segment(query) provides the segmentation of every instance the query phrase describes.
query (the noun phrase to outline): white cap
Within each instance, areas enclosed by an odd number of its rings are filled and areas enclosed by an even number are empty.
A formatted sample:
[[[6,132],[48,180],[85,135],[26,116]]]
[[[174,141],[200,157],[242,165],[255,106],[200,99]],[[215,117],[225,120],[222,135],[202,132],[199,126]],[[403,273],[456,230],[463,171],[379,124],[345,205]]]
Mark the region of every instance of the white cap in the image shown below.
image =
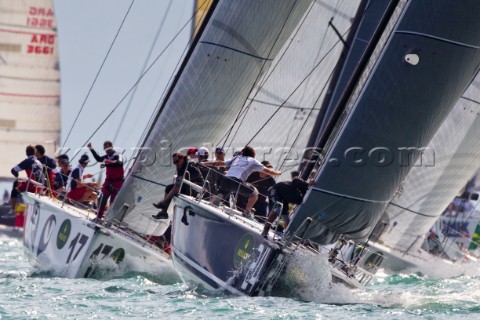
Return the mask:
[[[199,156],[205,156],[206,154],[210,154],[209,153],[208,149],[204,147],[202,147],[198,148],[198,152],[197,150]]]

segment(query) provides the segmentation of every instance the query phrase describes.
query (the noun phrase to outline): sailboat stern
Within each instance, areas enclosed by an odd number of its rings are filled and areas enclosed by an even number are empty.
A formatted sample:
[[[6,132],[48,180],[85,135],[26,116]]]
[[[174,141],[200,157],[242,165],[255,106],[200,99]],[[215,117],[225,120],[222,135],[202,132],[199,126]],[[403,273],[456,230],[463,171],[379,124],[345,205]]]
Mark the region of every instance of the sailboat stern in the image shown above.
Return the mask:
[[[236,215],[230,215],[204,201],[199,201],[187,196],[180,195],[174,199],[175,206],[172,224],[172,256],[175,267],[182,275],[185,281],[201,285],[207,289],[224,290],[236,294],[242,294],[251,296],[268,295],[285,264],[284,254],[281,248],[274,242],[263,238],[260,233],[263,225]]]

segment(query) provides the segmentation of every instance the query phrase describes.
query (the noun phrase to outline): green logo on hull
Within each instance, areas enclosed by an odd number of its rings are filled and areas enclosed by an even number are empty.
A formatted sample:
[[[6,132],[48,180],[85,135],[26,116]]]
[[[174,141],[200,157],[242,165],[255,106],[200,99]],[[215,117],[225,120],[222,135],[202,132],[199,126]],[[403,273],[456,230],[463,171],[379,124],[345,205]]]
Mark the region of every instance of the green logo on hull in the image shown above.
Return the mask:
[[[116,249],[110,256],[117,264],[124,260],[125,256],[125,250],[122,248],[118,248],[120,249]]]
[[[57,247],[58,249],[62,249],[64,247],[68,240],[71,230],[71,222],[68,218],[61,224],[57,237]]]
[[[250,234],[246,234],[241,238],[236,247],[234,257],[234,265],[236,268],[240,268],[244,266],[244,265],[248,260],[248,259],[251,255],[252,254],[255,247],[255,239],[253,235],[249,233]]]

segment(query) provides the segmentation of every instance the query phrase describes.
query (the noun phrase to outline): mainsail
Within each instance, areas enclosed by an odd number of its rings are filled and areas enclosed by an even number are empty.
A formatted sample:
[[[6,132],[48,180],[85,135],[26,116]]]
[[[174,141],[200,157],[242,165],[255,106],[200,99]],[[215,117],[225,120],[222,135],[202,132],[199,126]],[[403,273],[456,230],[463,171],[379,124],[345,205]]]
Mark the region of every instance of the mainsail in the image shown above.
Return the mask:
[[[459,6],[447,1],[400,1],[369,60],[362,77],[349,97],[344,114],[327,142],[321,165],[315,177],[316,182],[306,195],[303,203],[297,210],[288,230],[289,235],[298,232],[306,238],[321,244],[331,243],[342,234],[357,241],[366,240],[400,184],[406,177],[413,165],[478,71],[480,59],[479,46],[480,42],[479,21],[476,13],[480,12],[480,3],[472,0],[464,2]],[[312,217],[312,223],[307,227],[303,222]]]
[[[387,207],[384,219],[389,222],[379,240],[382,244],[403,252],[415,252],[421,246],[425,236],[429,230],[455,196],[461,191],[480,166],[480,118],[478,114],[480,95],[480,76],[477,75],[476,79],[471,84],[434,137],[425,152],[426,157],[421,158],[416,164],[400,187],[398,192]]]
[[[11,178],[10,169],[25,157],[25,149],[27,145],[43,144],[52,151],[59,140],[60,132],[60,79],[57,44],[57,34],[52,0],[28,0],[22,1],[0,0],[0,136],[0,148],[3,152],[0,158],[0,178]]]
[[[237,0],[235,1],[214,1],[197,36],[187,57],[162,104],[129,175],[108,216],[109,219],[121,219],[136,231],[146,234],[162,234],[167,226],[164,222],[161,228],[152,218],[152,202],[159,200],[166,184],[171,183],[175,170],[171,162],[171,154],[180,149],[220,140],[244,104],[251,90],[265,72],[304,14],[311,4],[309,0],[290,0],[286,1],[268,0],[263,1]],[[129,206],[127,213],[122,208],[125,203]]]

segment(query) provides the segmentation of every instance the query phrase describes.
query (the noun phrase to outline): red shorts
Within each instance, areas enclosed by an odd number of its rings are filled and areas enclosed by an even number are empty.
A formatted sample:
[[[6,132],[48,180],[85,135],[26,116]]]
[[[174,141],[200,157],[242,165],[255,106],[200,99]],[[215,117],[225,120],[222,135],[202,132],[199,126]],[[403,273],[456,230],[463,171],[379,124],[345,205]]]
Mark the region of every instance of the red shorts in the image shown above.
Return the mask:
[[[17,190],[21,193],[26,191],[33,193],[37,193],[41,191],[41,189],[40,187],[36,187],[33,183],[28,183],[28,181],[23,181],[18,184]],[[27,186],[28,186],[28,190],[27,190]]]
[[[86,191],[86,187],[78,187],[70,191],[67,195],[68,198],[73,200],[76,201],[80,200],[80,198],[84,195]]]

